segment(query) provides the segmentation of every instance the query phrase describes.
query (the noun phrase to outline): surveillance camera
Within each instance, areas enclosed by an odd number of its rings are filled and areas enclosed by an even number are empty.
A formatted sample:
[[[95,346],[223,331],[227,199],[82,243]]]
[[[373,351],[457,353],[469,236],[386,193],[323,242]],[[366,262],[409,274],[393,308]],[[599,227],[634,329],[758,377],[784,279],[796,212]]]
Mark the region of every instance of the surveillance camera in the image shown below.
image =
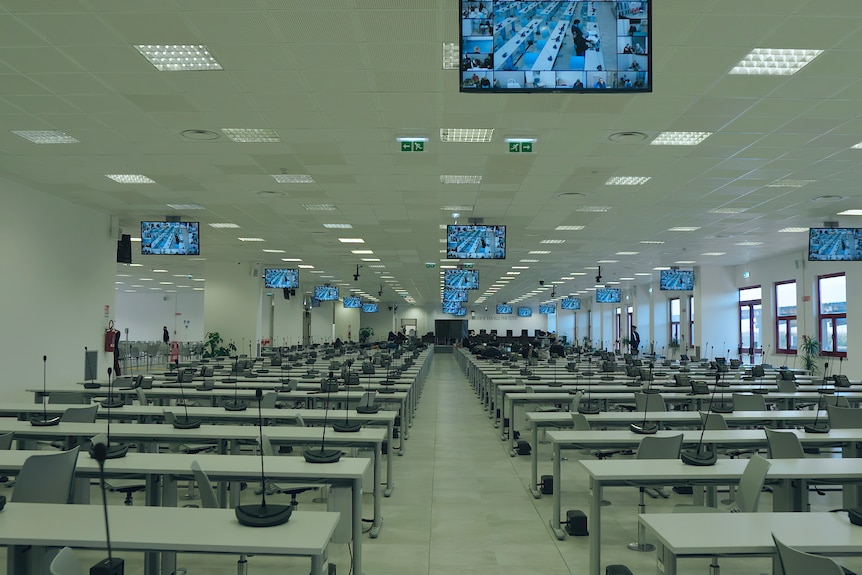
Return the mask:
[[[188,276],[187,274],[187,279],[190,280],[194,279],[193,278],[193,275],[189,274]]]
[[[542,286],[545,284],[545,281],[542,279],[539,280],[539,285]]]
[[[353,277],[354,281],[358,281],[359,279],[359,275],[357,274],[356,273]]]
[[[602,279],[603,278],[599,275],[598,274],[595,278],[595,281],[598,283],[600,283]]]

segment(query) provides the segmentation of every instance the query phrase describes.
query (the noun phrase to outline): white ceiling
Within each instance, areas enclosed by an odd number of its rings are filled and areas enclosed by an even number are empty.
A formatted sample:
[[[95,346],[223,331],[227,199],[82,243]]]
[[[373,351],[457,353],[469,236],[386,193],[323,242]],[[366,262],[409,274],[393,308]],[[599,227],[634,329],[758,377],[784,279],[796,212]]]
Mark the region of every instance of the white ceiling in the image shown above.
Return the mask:
[[[817,226],[843,209],[860,208],[861,151],[850,147],[862,141],[862,14],[857,0],[661,0],[653,5],[653,94],[460,94],[458,71],[441,69],[442,43],[458,41],[457,0],[0,0],[0,174],[23,185],[116,215],[124,231],[139,235],[138,221],[173,215],[202,222],[202,262],[186,258],[134,256],[145,267],[122,270],[133,275],[152,268],[205,277],[207,262],[232,261],[286,266],[278,257],[298,257],[326,274],[376,295],[386,271],[396,279],[384,289],[383,301],[400,299],[388,286],[401,285],[419,304],[439,301],[442,225],[453,221],[443,205],[470,206],[461,214],[508,226],[508,260],[476,263],[482,278],[480,294],[514,265],[531,266],[488,302],[507,301],[574,272],[587,273],[557,286],[558,297],[592,285],[599,259],[606,281],[686,260],[702,265],[734,265],[802,248],[808,235],[776,232],[785,226]],[[754,47],[819,49],[826,51],[794,77],[729,76],[728,71]],[[225,70],[216,72],[158,72],[133,48],[133,44],[205,44]],[[283,142],[260,144],[188,140],[181,131],[270,127]],[[649,140],[664,130],[711,131],[715,134],[697,147],[649,146]],[[440,143],[439,128],[494,128],[492,144]],[[60,130],[81,141],[73,145],[36,145],[13,134],[11,130]],[[359,282],[351,281],[360,257],[349,252],[357,247],[372,249],[385,268],[362,268]],[[534,154],[509,154],[504,137],[537,137]],[[425,153],[402,153],[396,136],[428,136]],[[157,183],[125,186],[104,176],[119,173],[145,174]],[[480,185],[442,185],[441,174],[482,175]],[[281,173],[313,175],[315,184],[278,184],[270,175]],[[610,176],[650,176],[643,186],[605,186]],[[647,139],[618,144],[608,137],[620,131],[641,131]],[[167,203],[198,204],[206,209],[174,212]],[[769,186],[781,180],[811,180],[799,188]],[[336,211],[307,211],[302,204],[334,204]],[[365,238],[364,247],[338,243],[344,236]],[[353,230],[325,230],[323,223],[351,223]],[[240,229],[210,229],[211,222],[234,222]],[[584,225],[583,231],[554,231],[557,225]],[[578,211],[582,206],[610,206],[604,213]],[[303,286],[323,282],[302,271]],[[691,233],[667,231],[681,225],[701,228]],[[259,236],[265,243],[239,242],[238,236]],[[562,245],[540,245],[542,239],[566,239]],[[740,208],[740,213],[712,213],[717,208]],[[285,254],[267,255],[262,248],[287,250]],[[842,196],[836,201],[816,201],[823,196]],[[764,242],[756,246],[737,246],[742,241]],[[544,248],[549,255],[527,255]]]

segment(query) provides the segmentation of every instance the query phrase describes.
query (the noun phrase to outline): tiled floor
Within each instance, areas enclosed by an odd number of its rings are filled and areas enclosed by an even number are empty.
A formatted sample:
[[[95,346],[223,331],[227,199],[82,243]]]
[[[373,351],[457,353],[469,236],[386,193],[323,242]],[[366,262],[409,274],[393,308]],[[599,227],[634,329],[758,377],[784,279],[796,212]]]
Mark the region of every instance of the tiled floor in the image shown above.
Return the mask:
[[[396,490],[383,503],[384,524],[379,539],[363,539],[363,572],[368,575],[451,575],[512,575],[516,574],[571,575],[585,573],[588,562],[588,538],[571,538],[558,542],[550,532],[551,497],[534,500],[527,491],[530,474],[528,457],[510,457],[451,354],[435,355],[404,457],[396,457]],[[605,491],[612,504],[603,511],[603,564],[621,563],[629,566],[636,575],[650,575],[656,572],[654,553],[629,552],[624,544],[635,539],[637,490],[631,487]],[[576,462],[579,452],[570,452],[562,467],[566,481],[563,497],[563,509],[589,509],[586,483]],[[192,574],[235,574],[237,557],[181,555],[179,562]],[[264,557],[250,557],[248,573],[308,573],[308,560],[287,560]],[[772,568],[769,558],[755,559],[721,559],[724,575],[767,573]],[[330,557],[342,575],[349,572],[349,550],[346,544],[332,544]],[[820,511],[840,507],[840,493],[811,494],[812,507]],[[647,499],[648,511],[669,511],[672,506],[690,499],[673,493],[668,499]],[[708,559],[681,562],[680,573],[707,574]],[[539,444],[541,473],[550,473],[550,448]],[[127,573],[141,573],[140,558],[120,553],[127,559]],[[300,509],[324,508],[323,504],[310,501],[317,495],[307,494],[300,497]],[[105,554],[90,552],[81,554],[87,566]],[[760,506],[771,509],[771,497],[765,492]],[[846,565],[862,572],[862,561],[850,560]],[[365,495],[365,514],[370,517],[371,497]],[[248,489],[243,498],[254,498]]]

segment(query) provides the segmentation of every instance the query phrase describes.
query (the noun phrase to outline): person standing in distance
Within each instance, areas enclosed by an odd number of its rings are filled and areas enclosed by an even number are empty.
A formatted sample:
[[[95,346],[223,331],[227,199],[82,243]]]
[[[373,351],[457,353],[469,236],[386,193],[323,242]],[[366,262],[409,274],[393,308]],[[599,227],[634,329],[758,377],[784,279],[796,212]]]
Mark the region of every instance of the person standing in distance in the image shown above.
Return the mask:
[[[163,342],[167,345],[170,341],[170,335],[167,326],[163,326]]]
[[[637,356],[639,352],[638,350],[640,343],[641,339],[636,326],[632,325],[631,329],[630,342],[630,350],[632,355]]]

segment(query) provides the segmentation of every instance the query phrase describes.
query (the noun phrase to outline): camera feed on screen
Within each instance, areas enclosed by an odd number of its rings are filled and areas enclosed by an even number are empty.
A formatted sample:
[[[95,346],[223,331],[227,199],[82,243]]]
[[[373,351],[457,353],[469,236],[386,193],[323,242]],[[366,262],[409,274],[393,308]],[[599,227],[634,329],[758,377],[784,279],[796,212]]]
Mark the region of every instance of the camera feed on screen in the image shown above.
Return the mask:
[[[447,230],[447,259],[506,259],[506,226],[470,225],[448,225]]]
[[[520,317],[531,317],[532,315],[532,308],[528,307],[519,307],[517,311],[517,315]]]
[[[298,269],[274,268],[266,268],[264,274],[265,288],[299,288],[298,275]]]
[[[444,289],[442,299],[443,302],[464,302],[468,301],[468,290],[452,289]]]
[[[808,261],[862,261],[862,228],[809,228],[809,242]]]
[[[660,275],[660,290],[671,291],[689,291],[694,289],[694,275],[692,270],[661,270]]]
[[[650,2],[601,0],[585,1],[561,0],[555,1],[461,0],[460,23],[460,91],[465,92],[539,92],[543,91],[576,92],[627,91],[646,92],[652,91],[651,68],[651,53]]]
[[[444,277],[444,288],[464,290],[479,289],[479,274],[478,270],[457,269],[455,270],[446,270]]]
[[[561,309],[566,310],[579,310],[581,306],[580,298],[563,298],[561,301]]]
[[[343,308],[352,309],[362,309],[362,301],[360,297],[343,297]]]
[[[459,302],[445,302],[445,300],[442,304],[442,309],[443,313],[452,314],[458,315],[462,309],[466,310],[463,305]]]
[[[364,313],[377,313],[378,311],[378,304],[376,303],[366,303],[361,305],[361,311]]]
[[[604,288],[596,290],[596,303],[617,303],[621,302],[621,291],[617,288]]]
[[[199,222],[175,222],[141,221],[141,255],[200,255]]]
[[[461,317],[466,316],[467,311],[466,308],[462,307],[452,312],[452,315],[457,317]]]
[[[513,306],[508,304],[496,304],[496,314],[513,314]]]
[[[539,304],[539,314],[555,314],[556,310],[556,305],[552,303],[546,304]]]
[[[339,291],[338,287],[332,286],[314,286],[314,293],[313,297],[319,301],[334,301],[339,299]]]

